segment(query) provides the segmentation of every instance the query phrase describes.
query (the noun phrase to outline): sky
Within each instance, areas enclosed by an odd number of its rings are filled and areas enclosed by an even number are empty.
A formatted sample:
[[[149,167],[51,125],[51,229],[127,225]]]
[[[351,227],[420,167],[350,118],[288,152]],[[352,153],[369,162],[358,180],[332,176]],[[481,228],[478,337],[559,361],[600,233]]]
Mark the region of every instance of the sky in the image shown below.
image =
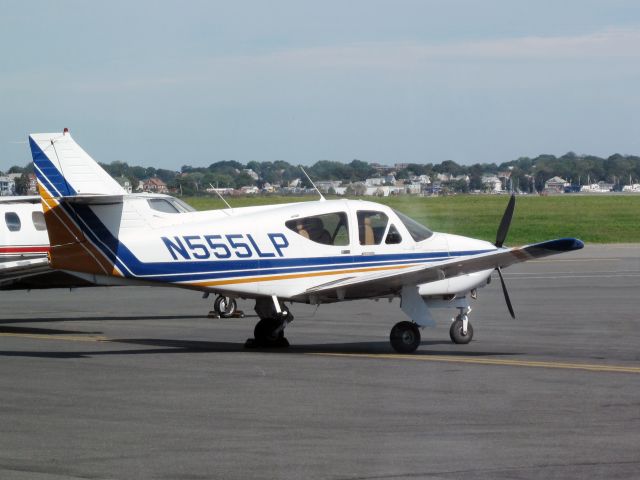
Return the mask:
[[[615,153],[640,155],[640,2],[633,0],[571,0],[559,1],[481,0],[221,1],[0,1],[0,170],[30,162],[27,134],[70,129],[75,140],[96,160],[179,170],[182,165],[205,166],[220,160],[255,161],[283,160],[308,166],[318,160],[435,163],[450,159],[462,164],[509,161],[519,157],[572,152],[607,156]]]

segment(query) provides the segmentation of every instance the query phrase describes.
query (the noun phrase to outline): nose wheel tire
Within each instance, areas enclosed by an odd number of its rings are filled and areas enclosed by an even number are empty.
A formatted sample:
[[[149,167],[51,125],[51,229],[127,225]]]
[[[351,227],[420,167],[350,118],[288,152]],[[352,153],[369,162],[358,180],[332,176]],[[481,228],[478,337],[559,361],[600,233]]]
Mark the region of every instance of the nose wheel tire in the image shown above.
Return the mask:
[[[467,322],[467,331],[465,335],[463,332],[463,320],[458,318],[451,324],[450,331],[450,337],[453,343],[460,344],[468,344],[472,340],[473,336],[473,328],[471,323]]]
[[[408,321],[403,321],[396,324],[392,329],[390,335],[390,342],[393,349],[399,353],[412,353],[419,347],[421,339],[420,331],[417,325]]]

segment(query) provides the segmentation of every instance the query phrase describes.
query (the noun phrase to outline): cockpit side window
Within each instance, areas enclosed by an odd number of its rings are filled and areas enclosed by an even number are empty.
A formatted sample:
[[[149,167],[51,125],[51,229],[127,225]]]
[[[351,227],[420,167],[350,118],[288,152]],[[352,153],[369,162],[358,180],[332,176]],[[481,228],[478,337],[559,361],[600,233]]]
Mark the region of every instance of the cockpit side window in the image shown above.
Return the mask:
[[[382,212],[376,211],[358,211],[357,213],[360,245],[377,245],[381,243],[385,232],[388,221],[387,215]]]
[[[393,224],[391,224],[388,231],[387,236],[386,234],[385,244],[398,244],[402,242],[402,238],[400,234],[396,228]]]
[[[419,242],[425,240],[433,235],[433,232],[426,227],[422,225],[416,221],[396,210],[393,211],[399,218],[407,229],[414,240],[414,241]]]
[[[343,212],[335,212],[326,214],[294,219],[285,222],[285,226],[296,233],[314,242],[327,245],[340,246],[344,246],[349,245],[349,237],[347,215]]]

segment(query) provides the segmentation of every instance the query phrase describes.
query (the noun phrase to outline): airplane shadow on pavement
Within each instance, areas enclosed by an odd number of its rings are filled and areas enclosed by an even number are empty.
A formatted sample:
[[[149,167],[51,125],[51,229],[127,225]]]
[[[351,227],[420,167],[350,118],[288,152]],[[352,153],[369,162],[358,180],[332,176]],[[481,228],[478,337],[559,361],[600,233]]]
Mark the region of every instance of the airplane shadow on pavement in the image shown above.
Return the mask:
[[[109,339],[95,342],[101,346],[106,344],[135,345],[142,348],[127,348],[102,350],[102,348],[65,351],[59,350],[44,351],[40,349],[32,351],[0,351],[0,356],[56,358],[60,359],[75,358],[85,358],[109,355],[170,354],[219,353],[234,353],[288,355],[322,354],[387,355],[395,353],[387,341],[369,342],[308,344],[292,345],[288,348],[245,348],[243,343],[164,339]],[[465,350],[449,351],[430,351],[428,346],[451,345],[449,341],[423,341],[421,347],[412,355],[443,355],[459,357],[510,356],[516,356],[520,354],[512,352],[496,352]]]

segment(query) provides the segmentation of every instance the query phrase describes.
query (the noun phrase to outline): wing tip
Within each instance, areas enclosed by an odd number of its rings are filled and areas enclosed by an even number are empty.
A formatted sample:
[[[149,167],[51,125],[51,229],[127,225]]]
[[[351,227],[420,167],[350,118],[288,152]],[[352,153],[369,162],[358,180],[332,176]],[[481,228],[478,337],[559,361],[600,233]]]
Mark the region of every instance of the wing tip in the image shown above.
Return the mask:
[[[565,252],[570,251],[579,250],[583,248],[585,244],[582,240],[575,238],[569,238],[563,238],[551,240],[539,243],[534,245],[535,247],[556,252]]]

